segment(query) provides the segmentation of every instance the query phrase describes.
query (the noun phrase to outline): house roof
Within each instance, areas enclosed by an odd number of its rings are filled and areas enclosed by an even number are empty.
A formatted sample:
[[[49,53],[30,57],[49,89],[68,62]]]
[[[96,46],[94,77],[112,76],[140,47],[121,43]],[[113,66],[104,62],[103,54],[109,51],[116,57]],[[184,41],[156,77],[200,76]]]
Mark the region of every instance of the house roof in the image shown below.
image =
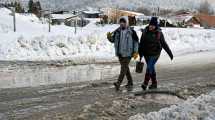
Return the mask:
[[[53,20],[54,19],[66,19],[77,16],[73,14],[51,14]]]
[[[194,16],[201,24],[206,24],[210,27],[215,27],[215,16],[212,16],[204,14],[198,14]]]
[[[135,16],[146,16],[142,13],[132,11],[122,10],[119,11],[123,12],[134,15]]]
[[[100,14],[102,12],[100,10],[89,7],[87,9],[82,11],[83,13],[88,14]]]
[[[116,14],[116,12],[121,15],[126,16],[146,16],[142,13],[141,13],[133,11],[124,10],[109,8],[102,8],[104,9],[100,9],[104,12],[104,14],[108,15],[109,14]]]
[[[180,14],[173,16],[169,17],[169,19],[173,20],[171,21],[180,22],[184,22],[182,21],[186,22],[190,20],[193,16],[192,14]]]
[[[90,11],[83,11],[83,13],[88,14],[100,14],[102,12],[98,11],[88,10]]]

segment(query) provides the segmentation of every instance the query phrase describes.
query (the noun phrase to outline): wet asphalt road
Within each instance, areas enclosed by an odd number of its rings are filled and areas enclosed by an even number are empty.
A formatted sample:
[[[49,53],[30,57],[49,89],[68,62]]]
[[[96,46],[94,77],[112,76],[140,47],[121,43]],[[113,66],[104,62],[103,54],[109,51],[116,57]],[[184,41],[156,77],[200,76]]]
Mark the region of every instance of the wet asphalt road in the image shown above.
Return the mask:
[[[133,91],[128,92],[123,86],[120,92],[115,92],[112,83],[115,79],[100,81],[78,83],[47,86],[43,86],[31,88],[2,89],[0,91],[0,120],[124,120],[140,112],[149,113],[147,112],[157,111],[163,107],[167,107],[173,104],[182,102],[183,101],[173,96],[169,96],[163,97],[159,95],[152,97],[133,96],[137,91],[141,91],[140,86],[144,76],[143,74],[133,74],[135,85]],[[177,57],[174,63],[168,63],[161,61],[157,68],[158,68],[159,90],[172,91],[186,98],[190,96],[196,97],[202,94],[208,93],[215,89],[215,61],[213,56],[203,58],[202,53],[199,55],[194,55],[195,60],[191,61],[185,57]]]

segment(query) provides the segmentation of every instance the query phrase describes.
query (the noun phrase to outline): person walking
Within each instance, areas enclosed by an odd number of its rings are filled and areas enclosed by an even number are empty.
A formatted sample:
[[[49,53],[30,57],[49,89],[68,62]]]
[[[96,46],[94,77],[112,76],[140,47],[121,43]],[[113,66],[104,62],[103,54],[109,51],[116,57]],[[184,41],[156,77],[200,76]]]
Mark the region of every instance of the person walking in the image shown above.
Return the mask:
[[[118,78],[118,81],[114,83],[114,85],[117,91],[119,90],[125,76],[127,77],[128,82],[126,86],[128,88],[132,88],[133,86],[133,81],[129,67],[129,64],[132,58],[137,59],[139,55],[138,52],[139,39],[135,30],[131,27],[129,25],[128,17],[124,16],[119,19],[120,27],[118,28],[113,32],[112,33],[108,32],[107,35],[107,39],[112,43],[114,43],[116,56],[120,59],[119,60],[121,67],[120,74]]]
[[[149,87],[149,89],[157,89],[157,82],[155,66],[160,56],[162,49],[164,49],[167,53],[172,61],[173,59],[173,55],[168,45],[165,40],[164,36],[161,29],[160,28],[158,22],[158,18],[156,17],[152,17],[150,22],[148,26],[143,30],[142,29],[142,34],[139,46],[139,52],[141,60],[144,56],[147,66],[147,67],[144,81],[141,87],[142,87],[143,90],[146,90],[149,82],[151,79],[152,83]]]

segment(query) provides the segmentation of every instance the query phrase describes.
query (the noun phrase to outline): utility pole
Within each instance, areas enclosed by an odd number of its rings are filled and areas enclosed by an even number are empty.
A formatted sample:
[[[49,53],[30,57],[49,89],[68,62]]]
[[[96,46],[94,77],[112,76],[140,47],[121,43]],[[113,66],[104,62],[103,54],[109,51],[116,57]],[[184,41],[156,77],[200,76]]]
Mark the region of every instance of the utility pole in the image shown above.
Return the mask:
[[[50,1],[48,2],[49,6],[49,11],[48,9],[49,12],[48,21],[49,21],[48,23],[49,27],[48,25],[49,29],[49,32],[51,32],[51,10]]]
[[[49,17],[48,20],[49,18],[48,23],[49,32],[51,32],[51,13],[49,9]]]
[[[157,12],[156,16],[158,17],[160,14],[160,7],[157,8]]]
[[[75,35],[77,32],[77,20],[76,18],[74,23],[75,29]]]
[[[12,7],[13,20],[14,33],[15,31],[16,33],[16,20],[15,7]]]

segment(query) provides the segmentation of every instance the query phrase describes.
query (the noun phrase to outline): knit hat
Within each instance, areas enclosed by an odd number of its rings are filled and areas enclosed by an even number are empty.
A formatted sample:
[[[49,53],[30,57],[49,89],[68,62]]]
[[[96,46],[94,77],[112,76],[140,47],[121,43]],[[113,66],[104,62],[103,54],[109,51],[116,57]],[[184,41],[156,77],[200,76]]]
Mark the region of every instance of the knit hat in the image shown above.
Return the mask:
[[[158,18],[156,17],[152,17],[150,21],[149,25],[153,25],[157,27],[159,25],[158,22]]]

